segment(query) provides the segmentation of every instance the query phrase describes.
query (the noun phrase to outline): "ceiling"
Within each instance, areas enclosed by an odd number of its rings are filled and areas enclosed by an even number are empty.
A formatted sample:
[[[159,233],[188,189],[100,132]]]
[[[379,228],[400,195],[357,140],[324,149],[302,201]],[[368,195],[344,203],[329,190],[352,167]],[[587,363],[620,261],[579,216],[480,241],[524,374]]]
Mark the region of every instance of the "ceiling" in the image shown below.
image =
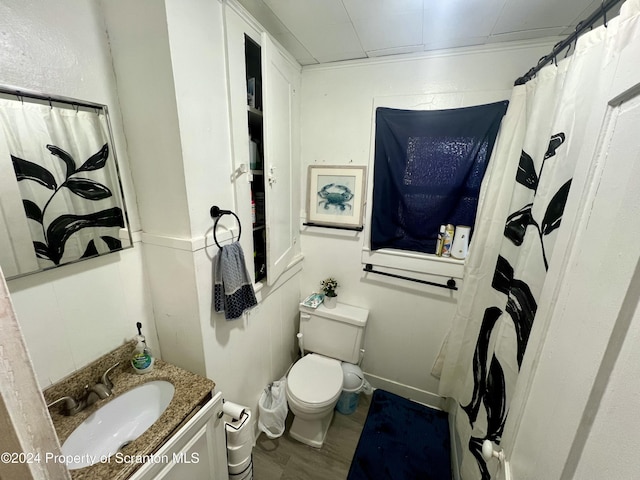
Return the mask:
[[[346,60],[443,49],[510,41],[557,37],[559,41],[574,31],[576,25],[601,6],[601,0],[237,0],[303,65],[308,65]]]

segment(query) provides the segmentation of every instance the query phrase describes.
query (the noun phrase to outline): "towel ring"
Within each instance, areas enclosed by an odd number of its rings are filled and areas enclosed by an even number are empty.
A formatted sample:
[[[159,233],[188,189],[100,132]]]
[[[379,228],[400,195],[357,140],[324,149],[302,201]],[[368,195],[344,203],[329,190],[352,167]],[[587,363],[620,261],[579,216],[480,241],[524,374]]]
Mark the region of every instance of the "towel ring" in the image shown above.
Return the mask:
[[[239,231],[237,241],[239,241],[241,237],[241,231],[242,231],[240,219],[233,211],[229,210],[223,210],[216,206],[212,206],[210,210],[211,217],[216,219],[214,223],[213,232],[213,236],[215,244],[221,249],[222,247],[219,243],[216,236],[216,232],[218,223],[221,217],[227,214],[233,215],[237,219],[238,227]]]

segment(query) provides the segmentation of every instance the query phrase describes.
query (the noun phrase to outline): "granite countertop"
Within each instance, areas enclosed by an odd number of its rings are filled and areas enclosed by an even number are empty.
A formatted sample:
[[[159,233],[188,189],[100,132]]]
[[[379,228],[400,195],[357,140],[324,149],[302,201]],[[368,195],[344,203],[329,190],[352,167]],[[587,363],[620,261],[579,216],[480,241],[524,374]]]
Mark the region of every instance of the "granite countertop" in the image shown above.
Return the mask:
[[[144,383],[155,380],[165,380],[171,382],[176,389],[170,404],[157,421],[139,437],[121,450],[122,456],[112,456],[110,461],[70,471],[73,480],[99,479],[124,480],[143,464],[130,461],[137,456],[150,455],[157,451],[190,414],[208,399],[216,384],[211,380],[157,359],[151,372],[144,374],[136,374],[129,363],[130,357],[135,345],[135,341],[131,341],[104,356],[47,389],[43,393],[47,404],[65,395],[78,399],[83,397],[85,385],[94,385],[107,369],[119,361],[120,365],[111,372],[110,377],[113,384],[113,395],[92,405],[74,416],[66,416],[62,414],[62,403],[49,409],[61,446],[75,428],[98,409],[120,394]],[[117,461],[118,458],[127,459],[127,462]]]

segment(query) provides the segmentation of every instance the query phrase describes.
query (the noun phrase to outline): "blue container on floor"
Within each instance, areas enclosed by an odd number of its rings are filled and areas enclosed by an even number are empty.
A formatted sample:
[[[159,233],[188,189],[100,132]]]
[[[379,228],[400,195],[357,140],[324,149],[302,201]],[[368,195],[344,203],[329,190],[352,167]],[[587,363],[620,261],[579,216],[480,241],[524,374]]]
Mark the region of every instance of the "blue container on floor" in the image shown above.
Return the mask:
[[[338,402],[336,406],[336,410],[340,413],[345,415],[349,415],[354,413],[358,405],[359,397],[359,391],[350,391],[343,389],[339,398]]]
[[[345,362],[342,362],[341,366],[343,371],[343,388],[335,409],[340,413],[345,415],[349,415],[354,413],[358,405],[359,398],[359,394],[362,390],[364,382],[364,376],[362,371],[359,366]]]

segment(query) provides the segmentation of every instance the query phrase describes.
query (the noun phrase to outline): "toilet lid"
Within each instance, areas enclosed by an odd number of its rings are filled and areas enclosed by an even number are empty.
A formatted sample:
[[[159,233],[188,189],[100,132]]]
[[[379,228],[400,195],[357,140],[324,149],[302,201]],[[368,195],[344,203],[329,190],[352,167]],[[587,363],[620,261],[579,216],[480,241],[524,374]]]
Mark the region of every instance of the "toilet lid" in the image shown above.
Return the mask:
[[[329,402],[335,398],[337,394],[341,391],[343,383],[343,372],[339,361],[316,354],[309,354],[294,364],[287,378],[287,387],[292,395],[301,402],[320,405]]]

